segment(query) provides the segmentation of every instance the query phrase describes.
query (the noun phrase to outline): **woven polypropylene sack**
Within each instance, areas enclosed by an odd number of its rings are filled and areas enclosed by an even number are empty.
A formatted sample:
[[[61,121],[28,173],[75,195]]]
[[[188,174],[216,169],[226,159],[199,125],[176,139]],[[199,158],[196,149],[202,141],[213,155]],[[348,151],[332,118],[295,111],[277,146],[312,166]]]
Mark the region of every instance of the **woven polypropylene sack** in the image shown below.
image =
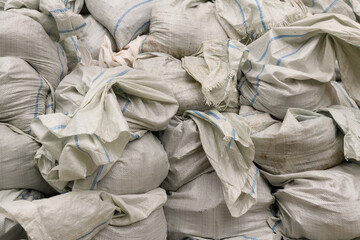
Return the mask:
[[[194,79],[183,69],[181,61],[167,54],[159,53],[154,53],[150,52],[148,53],[143,53],[137,56],[133,66],[136,69],[140,69],[153,72],[161,76],[172,91],[179,104],[177,115],[181,115],[187,110],[198,110],[202,111],[210,109],[211,107],[205,103],[204,95],[201,91],[201,84]]]
[[[195,122],[191,119],[186,119],[175,116],[170,122],[167,129],[163,132],[160,133],[160,139],[167,153],[170,166],[168,175],[162,185],[163,188],[167,190],[175,191],[182,186],[203,174],[213,171],[213,168],[208,160],[201,143],[199,132]]]
[[[132,40],[141,34],[148,33],[152,7],[157,0],[127,0],[123,1],[111,0],[86,0],[86,5],[92,16],[104,26],[106,27],[115,39],[117,46],[120,50]]]
[[[345,162],[340,165],[327,170],[313,171],[275,176],[270,174],[264,174],[273,186],[281,187],[274,194],[279,206],[279,217],[274,217],[269,220],[269,225],[278,224],[276,231],[280,233],[285,237],[292,239],[336,240],[341,239],[354,239],[360,237],[360,215],[358,208],[360,201],[359,188],[360,178],[358,173],[360,169],[359,163]]]
[[[242,106],[240,112],[240,116],[244,117],[249,123],[251,130],[251,138],[254,143],[256,149],[254,162],[258,164],[261,169],[273,174],[282,174],[300,172],[312,170],[321,170],[333,167],[341,163],[344,158],[344,144],[343,140],[344,136],[338,128],[332,118],[314,112],[298,109],[289,109],[283,121],[274,120],[268,113],[257,111],[248,106]]]
[[[6,123],[13,125],[25,132],[30,133],[30,124],[32,120],[40,115],[45,114],[46,102],[46,98],[50,89],[48,83],[26,62],[20,58],[10,57],[0,57],[0,121]]]
[[[80,33],[79,36],[80,43],[81,42],[91,54],[92,58],[93,59],[97,60],[99,57],[100,50],[102,45],[104,42],[104,37],[106,36],[110,39],[113,52],[117,49],[116,44],[114,39],[108,30],[97,21],[95,19],[92,15],[84,15],[86,26]]]
[[[0,22],[2,23],[0,26],[0,57],[17,57],[22,59],[27,62],[44,78],[45,78],[55,89],[61,80],[67,73],[67,61],[65,53],[60,44],[53,41],[45,31],[41,24],[28,17],[23,15],[5,11],[0,11]]]
[[[199,49],[202,42],[206,40],[221,39],[227,39],[227,36],[216,18],[215,9],[215,5],[212,1],[202,0],[158,0],[154,5],[151,15],[150,35],[145,39],[143,48],[144,52],[161,52],[169,54],[179,59],[184,56],[188,56],[193,54]]]
[[[107,240],[116,239],[137,240],[141,239],[154,240],[166,240],[167,232],[167,226],[166,219],[164,213],[163,208],[160,208],[149,215],[149,217],[141,221],[132,224],[127,226],[115,226],[109,225],[104,229],[99,232],[92,240]]]
[[[188,237],[198,237],[214,239],[223,239],[237,236],[240,238],[250,239],[269,240],[274,239],[275,235],[266,222],[268,218],[272,216],[270,212],[270,206],[274,201],[274,197],[271,195],[269,186],[261,176],[257,176],[257,184],[258,200],[256,204],[240,217],[236,218],[232,218],[226,206],[223,196],[221,183],[215,172],[205,174],[185,185],[177,191],[170,194],[164,208],[166,217],[168,224],[168,238],[172,240],[179,240]]]
[[[15,132],[8,126],[0,123],[0,186],[0,190],[19,188],[28,189],[32,189],[49,194],[55,191],[45,182],[34,162],[34,155],[41,145],[35,141],[24,133],[19,133],[22,131]]]

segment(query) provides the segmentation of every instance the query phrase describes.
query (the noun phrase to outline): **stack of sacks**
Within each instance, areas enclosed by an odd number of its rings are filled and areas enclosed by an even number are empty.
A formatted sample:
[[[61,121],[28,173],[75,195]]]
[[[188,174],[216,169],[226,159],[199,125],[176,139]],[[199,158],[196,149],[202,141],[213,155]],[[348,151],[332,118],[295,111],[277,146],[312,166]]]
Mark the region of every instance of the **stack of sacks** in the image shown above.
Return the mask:
[[[216,110],[212,110],[205,113],[194,110],[185,112],[184,117],[175,116],[165,131],[160,133],[160,138],[168,155],[170,165],[169,174],[161,186],[169,192],[168,201],[165,205],[165,212],[168,223],[168,239],[183,239],[187,237],[193,237],[213,239],[224,239],[234,237],[265,239],[276,239],[280,236],[275,234],[266,221],[271,216],[270,207],[274,201],[269,187],[259,174],[259,170],[253,165],[254,149],[250,137],[250,132],[245,120],[235,113],[220,113]],[[248,218],[252,218],[252,224],[247,224]]]
[[[2,23],[0,27],[0,99],[1,103],[0,110],[0,146],[1,152],[0,161],[1,165],[0,190],[17,188],[28,189],[34,189],[46,194],[50,194],[54,191],[44,180],[41,176],[33,161],[36,152],[41,146],[34,136],[30,128],[31,121],[46,113],[52,111],[53,91],[68,71],[66,55],[61,45],[51,38],[40,23],[22,13],[24,9],[15,9],[15,4],[21,4],[20,2],[10,1],[5,6],[6,11],[0,11],[0,19]],[[33,9],[34,15],[40,16],[45,15]],[[47,5],[43,11],[51,9],[54,5]],[[53,28],[57,23],[53,20]]]
[[[162,207],[166,200],[166,192],[162,189],[158,188],[144,194],[131,194],[119,196],[99,191],[78,191],[66,193],[49,198],[32,201],[21,200],[9,202],[0,202],[0,214],[16,223],[20,224],[26,232],[29,239],[52,239],[56,240],[67,239],[112,239],[122,237],[123,233],[133,233],[130,235],[126,235],[123,239],[141,239],[166,240],[166,226],[164,217]],[[145,227],[139,228],[140,223],[144,223]],[[149,219],[156,220],[156,222],[149,222]],[[117,229],[108,225],[117,226]],[[146,232],[149,227],[152,231]],[[99,232],[99,236],[95,235]],[[135,230],[139,231],[134,233]]]
[[[98,190],[119,196],[123,195],[132,194],[135,200],[137,195],[141,200],[141,195],[158,188],[167,175],[169,165],[166,153],[160,142],[150,131],[157,131],[164,130],[172,117],[178,109],[178,105],[170,90],[163,86],[162,80],[146,71],[132,69],[128,67],[119,67],[104,69],[100,67],[79,67],[63,79],[55,93],[56,113],[46,115],[32,122],[32,129],[43,145],[35,157],[36,163],[46,181],[59,192],[85,190]],[[148,239],[166,239],[166,221],[161,205],[152,210],[152,214],[143,218],[144,222],[139,222],[131,226],[134,221],[122,225],[110,222],[111,226],[100,232],[96,239],[110,239],[115,235],[123,236],[127,239],[136,239],[140,236],[144,236]],[[140,207],[136,211],[143,211]],[[130,235],[135,229],[139,229]]]

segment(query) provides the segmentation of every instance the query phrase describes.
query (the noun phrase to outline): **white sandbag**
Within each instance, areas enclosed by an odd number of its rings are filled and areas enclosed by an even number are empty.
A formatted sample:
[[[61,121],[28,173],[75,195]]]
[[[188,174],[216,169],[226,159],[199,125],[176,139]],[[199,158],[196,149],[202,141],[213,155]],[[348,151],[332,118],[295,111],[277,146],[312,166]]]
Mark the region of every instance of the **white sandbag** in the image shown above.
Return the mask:
[[[232,39],[241,40],[245,38],[253,40],[259,37],[264,33],[273,27],[285,26],[305,17],[307,13],[307,9],[301,1],[297,0],[288,0],[284,1],[276,0],[231,0],[233,1],[225,0],[216,0],[216,11],[219,21],[227,34]]]
[[[108,30],[97,21],[95,19],[92,15],[88,14],[89,15],[84,15],[84,17],[86,25],[81,31],[78,36],[80,41],[89,51],[90,52],[93,59],[96,60],[99,58],[99,55],[101,47],[104,41],[104,37],[107,36],[111,42],[111,46],[113,51],[116,51],[116,44],[114,39]]]
[[[55,88],[61,80],[67,73],[67,61],[61,45],[54,42],[50,38],[39,23],[28,17],[19,14],[3,11],[0,14],[0,40],[0,57],[18,57],[29,63],[35,70]]]
[[[78,68],[66,77],[70,81],[64,80],[64,92],[63,99],[69,102],[69,108],[63,113],[47,114],[40,117],[32,122],[31,127],[33,131],[46,150],[38,153],[37,159],[51,159],[51,169],[47,168],[44,172],[50,172],[53,179],[60,181],[71,181],[85,179],[90,176],[96,178],[96,172],[102,171],[105,175],[112,164],[118,160],[129,140],[139,138],[148,130],[155,131],[164,130],[172,117],[177,112],[178,105],[170,90],[159,81],[158,77],[147,72],[124,67],[111,68],[105,70],[96,66]],[[80,105],[74,105],[75,98],[79,99]],[[85,181],[88,183],[87,190],[91,187],[92,181]],[[69,82],[71,83],[68,92],[66,89]]]
[[[245,120],[233,113],[221,113],[215,110],[212,110],[205,113],[194,110],[185,112],[185,116],[190,117],[197,125],[202,146],[210,163],[221,180],[225,202],[230,212],[233,217],[238,217],[244,214],[249,208],[255,204],[257,197],[256,192],[252,191],[253,181],[257,173],[257,169],[253,163],[255,153],[253,144],[250,138],[250,130]]]
[[[152,6],[156,0],[124,0],[120,1],[114,0],[86,0],[86,5],[92,16],[104,26],[106,27],[115,39],[117,46],[120,50],[132,40],[141,35],[148,33],[149,29],[151,12]]]
[[[0,239],[12,240],[27,239],[26,233],[22,227],[18,224],[9,219],[4,217],[5,216],[0,216]],[[20,190],[14,189],[12,190],[6,190],[0,191],[0,203],[5,202],[9,202],[19,200],[25,200],[30,201],[40,199],[44,197],[44,195],[38,192],[31,190]]]
[[[335,13],[344,15],[352,19],[352,20],[356,20],[356,16],[359,20],[360,14],[360,5],[359,1],[355,0],[320,0],[322,1],[316,0],[302,0],[302,1],[309,9],[313,14],[326,13]]]
[[[358,79],[360,72],[358,60],[360,52],[360,25],[345,16],[337,14],[318,14],[299,21],[288,27],[274,28],[270,30],[260,38],[248,45],[249,53],[249,59],[241,69],[245,74],[239,85],[241,93],[240,104],[253,106],[257,110],[267,112],[278,118],[283,119],[288,108],[300,108],[313,111],[323,107],[340,104],[338,97],[330,82],[335,79],[335,62],[338,61],[342,81],[346,90],[359,106],[360,102],[360,83]]]
[[[48,194],[55,192],[46,182],[42,177],[34,162],[34,155],[41,145],[32,139],[32,137],[13,127],[0,123],[0,186],[0,190],[19,188],[28,189],[33,189]]]
[[[40,23],[46,31],[54,41],[61,41],[73,35],[78,34],[81,29],[86,25],[81,15],[77,14],[73,11],[71,6],[64,6],[68,4],[68,1],[58,0],[54,0],[50,1],[46,0],[9,0],[5,6],[5,10],[15,12],[29,17]]]
[[[345,162],[340,165],[327,170],[315,171],[282,175],[278,175],[264,174],[272,185],[280,187],[274,194],[280,209],[279,217],[274,217],[268,221],[270,225],[277,224],[276,232],[280,233],[285,237],[291,239],[333,240],[346,239],[352,239],[360,237],[360,214],[358,210],[360,202],[360,195],[358,190],[360,187],[360,177],[359,175],[360,167],[357,163]]]
[[[201,143],[200,137],[196,123],[191,119],[186,119],[181,117],[175,116],[170,122],[166,130],[160,133],[160,139],[167,153],[168,159],[170,166],[168,175],[161,186],[168,191],[175,191],[187,183],[193,180],[203,174],[214,171],[205,153]]]
[[[248,106],[242,106],[240,110],[240,116],[244,117],[249,123],[251,130],[251,138],[256,148],[254,162],[258,164],[260,168],[272,174],[283,174],[307,171],[312,170],[321,170],[330,168],[339,164],[343,161],[344,157],[343,135],[338,129],[335,122],[331,117],[327,117],[321,114],[301,109],[289,109],[286,114],[283,122],[273,119],[268,113],[260,112]]]
[[[224,200],[221,183],[215,172],[205,174],[185,185],[176,192],[171,192],[164,207],[167,223],[168,221],[168,238],[176,240],[184,239],[187,237],[198,237],[210,239],[225,239],[233,237],[237,237],[237,239],[247,239],[270,240],[275,239],[275,235],[267,223],[267,219],[271,217],[270,206],[274,203],[275,199],[271,194],[270,188],[262,177],[258,175],[254,181],[257,181],[257,187],[251,191],[256,191],[258,195],[258,199],[255,205],[251,208],[245,214],[238,218],[231,217]]]
[[[142,137],[127,144],[122,155],[117,158],[114,163],[100,166],[98,170],[86,178],[72,181],[64,181],[57,176],[57,164],[53,158],[48,153],[43,150],[39,150],[35,157],[35,161],[44,179],[59,192],[81,190],[97,190],[119,195],[126,194],[132,194],[145,193],[158,187],[167,176],[169,165],[167,156],[163,147],[157,138],[153,134],[149,132]]]
[[[80,191],[65,193],[49,198],[30,202],[22,200],[10,202],[0,203],[0,215],[4,216],[20,224],[25,230],[30,239],[49,239],[58,240],[66,239],[70,240],[81,239],[85,240],[90,239],[109,224],[116,226],[126,226],[143,220],[150,216],[151,213],[163,206],[166,201],[166,192],[159,188],[145,194],[129,195],[112,195],[106,192],[92,191]]]
[[[227,36],[216,18],[215,9],[215,5],[212,1],[204,0],[160,0],[156,1],[152,10],[151,17],[150,35],[145,39],[143,47],[144,52],[162,52],[173,56],[179,59],[185,56],[189,56],[197,52],[200,47],[202,42],[206,40],[215,40],[227,39]]]
[[[98,233],[92,240],[111,240],[116,239],[137,240],[141,239],[152,240],[166,240],[167,234],[167,226],[166,219],[164,213],[163,208],[160,208],[152,213],[145,219],[136,223],[126,226],[115,226],[109,225]]]
[[[215,40],[213,41],[207,41],[203,42],[199,51],[192,56],[184,57],[182,61],[184,69],[202,85],[201,89],[207,104],[215,107],[220,111],[225,111],[227,108],[232,109],[238,109],[238,100],[239,94],[236,88],[237,80],[241,75],[239,69],[245,62],[247,60],[248,54],[246,47],[238,41],[226,40]]]
[[[205,103],[205,100],[202,92],[201,91],[201,85],[183,69],[181,61],[167,54],[162,53],[146,52],[148,53],[143,53],[137,56],[133,66],[135,69],[139,69],[143,70],[150,71],[162,77],[168,86],[172,91],[179,104],[179,108],[176,115],[181,115],[187,110],[198,110],[200,111],[209,110],[211,107]]]
[[[82,55],[80,49],[79,51],[78,41],[76,37],[72,36],[69,37],[60,42],[61,46],[62,46],[67,58],[68,71],[69,73],[75,69],[76,68],[78,63],[80,63],[82,59]]]
[[[13,125],[18,128],[27,133],[31,133],[30,126],[31,121],[41,115],[45,114],[46,100],[48,94],[50,90],[49,83],[43,78],[26,62],[20,58],[12,57],[0,57],[0,121],[6,123]]]

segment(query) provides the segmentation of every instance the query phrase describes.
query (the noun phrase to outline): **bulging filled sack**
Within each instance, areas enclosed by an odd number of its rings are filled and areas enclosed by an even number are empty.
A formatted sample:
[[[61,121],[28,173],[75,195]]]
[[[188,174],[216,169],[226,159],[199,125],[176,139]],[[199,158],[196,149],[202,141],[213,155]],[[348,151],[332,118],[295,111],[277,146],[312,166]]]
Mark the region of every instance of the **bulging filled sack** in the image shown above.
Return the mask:
[[[176,240],[184,239],[187,237],[198,237],[208,239],[225,239],[233,237],[237,237],[240,239],[250,239],[269,240],[276,239],[272,229],[267,225],[267,219],[272,216],[270,211],[270,207],[274,202],[275,198],[271,195],[270,188],[264,179],[259,175],[253,180],[257,182],[257,188],[252,190],[258,192],[258,201],[245,214],[237,218],[232,217],[226,206],[222,192],[221,182],[214,171],[203,175],[188,183],[175,192],[171,192],[164,207],[166,217],[168,224],[168,238]]]
[[[116,44],[114,39],[108,30],[97,21],[95,19],[92,15],[89,14],[84,16],[86,27],[82,29],[82,30],[79,34],[79,39],[81,43],[85,46],[87,50],[91,53],[92,59],[97,60],[98,60],[101,47],[104,42],[104,38],[106,35],[109,39],[111,43],[112,50],[115,51],[117,50]]]
[[[118,49],[120,50],[132,40],[136,38],[137,36],[148,33],[149,29],[151,12],[153,5],[157,0],[127,0],[123,1],[111,0],[86,0],[86,5],[92,16],[104,26],[106,27],[115,39]]]
[[[98,233],[92,240],[109,240],[116,239],[137,240],[141,239],[154,240],[167,240],[167,225],[165,215],[162,207],[153,212],[145,219],[127,226],[115,226],[109,225]]]
[[[2,23],[0,26],[0,57],[15,57],[20,58],[29,64],[45,79],[55,88],[66,74],[68,70],[67,65],[67,61],[65,53],[61,45],[53,41],[45,31],[42,25],[29,17],[19,14],[6,11],[0,11],[0,22]]]
[[[335,121],[331,118],[318,113],[300,109],[289,109],[283,121],[279,121],[272,118],[270,114],[258,111],[248,106],[242,106],[240,110],[240,116],[244,117],[249,123],[251,130],[251,138],[254,143],[256,151],[254,161],[265,171],[274,174],[281,174],[328,169],[341,163],[344,158],[344,144],[343,140],[344,136],[338,128]]]
[[[299,173],[280,175],[265,174],[265,176],[273,186],[280,187],[274,194],[279,207],[278,217],[274,217],[268,220],[270,225],[277,224],[276,231],[285,237],[291,239],[305,239],[324,240],[353,239],[360,237],[360,212],[357,210],[360,203],[360,195],[358,190],[360,187],[360,179],[359,175],[360,167],[357,162],[345,162],[340,165],[326,170],[310,171]]]
[[[41,192],[47,194],[53,193],[54,191],[46,182],[41,175],[34,161],[34,159],[36,152],[41,146],[38,142],[34,141],[32,137],[24,133],[20,130],[14,127],[0,123],[0,176],[0,190],[13,189],[17,188],[22,189],[33,189]]]
[[[139,69],[147,71],[151,71],[156,74],[162,77],[164,81],[169,87],[172,91],[179,104],[179,108],[176,115],[181,115],[187,110],[198,110],[200,111],[209,110],[211,107],[205,103],[204,95],[201,91],[201,85],[190,75],[183,69],[181,61],[167,54],[161,53],[150,52],[146,52],[141,54],[137,56],[133,66],[135,69]]]
[[[240,100],[240,105],[250,105],[258,110],[267,112],[279,119],[284,118],[288,108],[300,108],[315,111],[323,107],[340,104],[339,97],[330,82],[335,79],[336,60],[338,60],[341,79],[348,94],[359,106],[360,100],[359,90],[360,86],[358,79],[360,72],[358,65],[358,57],[360,53],[360,25],[346,17],[338,14],[318,14],[298,21],[287,27],[272,28],[260,38],[248,45],[249,55],[248,61],[240,68],[244,75],[239,84],[238,88],[241,93]],[[353,37],[348,38],[349,34]]]
[[[203,0],[158,0],[155,3],[151,13],[151,23],[149,36],[145,39],[143,48],[144,52],[161,52],[169,54],[178,59],[194,54],[200,48],[202,41],[215,39],[222,40],[227,39],[227,36],[216,17],[215,10],[215,5],[213,1]]]
[[[0,121],[6,123],[13,125],[18,128],[27,133],[31,133],[30,126],[31,121],[41,115],[45,114],[46,103],[46,99],[50,90],[49,83],[43,78],[26,62],[20,58],[12,57],[0,57]]]

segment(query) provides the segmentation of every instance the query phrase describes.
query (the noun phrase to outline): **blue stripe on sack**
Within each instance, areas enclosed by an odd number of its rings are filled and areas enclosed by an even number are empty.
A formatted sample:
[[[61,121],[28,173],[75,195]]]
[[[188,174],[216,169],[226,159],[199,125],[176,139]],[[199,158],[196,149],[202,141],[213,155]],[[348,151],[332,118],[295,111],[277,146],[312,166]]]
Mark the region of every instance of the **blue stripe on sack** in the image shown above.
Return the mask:
[[[142,42],[141,47],[141,48],[140,52],[143,53],[144,52],[143,49],[144,43],[146,40],[148,36],[148,34]]]
[[[78,47],[75,40],[73,36],[70,37],[73,43],[76,50],[77,51],[78,51]]]
[[[230,44],[228,44],[228,47],[231,48],[241,51],[239,48],[234,45]]]
[[[50,130],[64,129],[67,127],[67,126],[68,125],[57,125],[55,126],[48,129]]]
[[[106,224],[110,219],[98,225],[89,232],[86,234],[76,239],[79,240],[84,238],[93,232],[98,228],[101,227],[101,226]]]
[[[229,141],[229,143],[227,145],[228,148],[230,148],[232,140],[234,140],[235,142],[236,138],[236,133],[234,129],[232,129],[233,139]]]
[[[260,62],[265,56],[268,51],[269,47],[269,45],[274,41],[282,38],[295,37],[302,37],[310,33],[305,33],[307,34],[293,35],[281,35],[274,37],[269,40],[265,51],[262,55],[257,61],[258,62]]]
[[[352,108],[353,108],[355,107],[350,100],[346,94],[343,90],[341,86],[336,82],[332,82],[334,86],[335,83],[336,89],[337,87],[346,99],[348,103],[349,103]]]
[[[357,48],[360,48],[360,46],[355,45],[351,44],[349,44]]]
[[[37,93],[36,100],[35,110],[34,117],[32,118],[36,119],[38,114],[38,110],[39,100],[40,93],[43,87],[43,81],[40,75],[38,74],[39,79],[41,80],[41,84],[39,88]]]
[[[95,186],[98,181],[98,179],[102,171],[103,171],[104,165],[101,165],[99,168],[97,173],[90,188],[90,190],[94,190]]]
[[[257,84],[256,89],[257,91],[260,84],[261,79],[259,78],[261,74],[264,70],[266,64],[263,64],[263,66],[260,72],[256,77],[257,81],[256,86]]]
[[[219,127],[214,123],[214,122],[210,120],[205,116],[198,111],[196,110],[192,110],[192,112],[193,112],[197,115],[201,117],[203,119],[209,122],[214,126],[217,128]]]
[[[251,101],[251,105],[252,107],[256,99],[259,94],[260,93],[256,93],[252,99]]]
[[[124,75],[132,69],[128,69],[126,70],[125,70],[119,74],[112,78],[107,81],[106,83],[108,83],[117,77],[123,76]]]
[[[337,1],[338,3],[338,0],[334,0],[322,13],[327,13],[336,3]]]
[[[248,79],[246,79],[242,82],[241,83],[238,88],[238,91],[240,91],[244,84],[244,83],[248,81]]]
[[[274,231],[276,227],[280,224],[281,220],[277,220],[274,225],[271,229]]]
[[[239,116],[243,117],[246,118],[246,117],[260,114],[266,114],[263,112],[256,112],[254,113],[242,115]]]
[[[142,5],[152,1],[153,0],[148,0],[144,1],[135,5],[130,8],[125,12],[122,15],[117,22],[115,28],[113,32],[113,36],[115,37],[116,32],[119,25],[126,15],[134,9]]]
[[[45,109],[51,108],[52,110],[53,108],[53,104],[49,104],[47,105],[46,105]]]
[[[129,98],[125,93],[126,103],[122,110],[120,111],[123,113],[124,113],[130,104],[131,103]]]
[[[92,159],[93,162],[93,160],[91,156],[89,153],[81,148],[78,141],[78,135],[76,135],[74,136],[75,142],[75,144],[78,149],[82,152],[86,153],[90,159]]]
[[[250,39],[253,39],[254,37],[254,33],[256,32],[253,32],[250,37]]]
[[[133,39],[137,33],[147,25],[150,24],[150,20],[146,22],[140,27],[139,27],[131,37],[129,41],[130,43],[132,39],[133,41]]]
[[[101,76],[107,71],[105,70],[102,72],[93,79],[92,82],[93,83]]]
[[[257,177],[259,173],[259,170],[256,166],[256,172],[253,180],[252,187],[251,185],[252,191],[251,190],[250,195],[253,195],[255,193],[255,189],[257,180]]]
[[[251,71],[252,69],[252,62],[253,61],[249,60],[249,64],[250,66],[249,70],[245,73],[243,74],[245,75]]]
[[[83,23],[83,24],[77,27],[70,30],[66,30],[58,31],[59,34],[67,33],[76,31],[86,26],[86,23]]]
[[[66,6],[68,2],[68,0],[64,0],[64,5]]]
[[[254,240],[258,240],[258,239],[253,237],[249,237],[245,235],[239,235],[242,237],[246,239]]]
[[[135,134],[131,133],[131,136],[136,139],[138,139],[140,136],[137,134]]]
[[[309,42],[312,37],[311,37],[305,41],[298,49],[291,53],[279,58],[276,64],[276,66],[279,66],[282,60],[297,53]]]
[[[255,134],[261,132],[259,131],[253,131],[255,132],[251,132],[250,135],[251,136]]]
[[[59,61],[61,65],[62,70],[60,76],[59,81],[61,81],[63,77],[64,71],[64,67],[60,57],[59,48],[57,48],[57,53]],[[59,42],[58,45],[60,45]]]
[[[267,30],[267,29],[264,22],[263,15],[260,4],[259,4],[258,0],[255,0],[259,11],[260,15],[261,22],[265,31]]]
[[[68,12],[66,11],[71,10],[71,6],[67,8],[66,8],[51,10],[49,12],[49,16],[52,16],[51,12],[52,13],[59,13]]]
[[[316,1],[312,0],[312,6],[309,7],[314,7],[315,6],[315,2]]]
[[[207,112],[206,113],[206,114],[212,116],[216,118],[217,120],[222,119],[227,120],[224,118],[222,118],[217,115],[214,113],[210,111],[209,111]]]
[[[246,34],[248,35],[248,31],[247,26],[245,19],[245,16],[243,10],[241,6],[237,0],[234,0],[235,2],[238,6],[240,10],[242,16],[243,24],[244,25]]]
[[[109,163],[111,162],[110,156],[109,155],[104,146],[102,142],[96,134],[94,134],[94,135],[100,143],[103,148],[104,151]]]

